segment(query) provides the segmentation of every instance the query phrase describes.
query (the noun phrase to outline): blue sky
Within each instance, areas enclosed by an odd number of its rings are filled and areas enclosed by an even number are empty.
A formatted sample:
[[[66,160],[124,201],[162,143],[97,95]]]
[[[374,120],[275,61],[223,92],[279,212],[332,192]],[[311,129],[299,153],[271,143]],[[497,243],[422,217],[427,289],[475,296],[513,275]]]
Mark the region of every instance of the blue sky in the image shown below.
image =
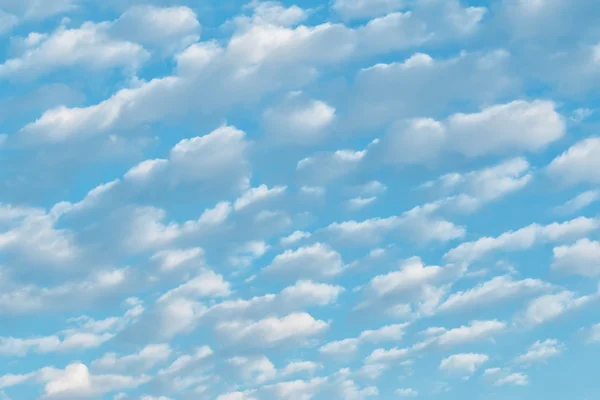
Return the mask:
[[[329,1],[0,0],[0,399],[219,400],[505,399],[592,400],[600,395],[596,364],[600,353],[600,145],[600,4],[593,0],[335,0]]]

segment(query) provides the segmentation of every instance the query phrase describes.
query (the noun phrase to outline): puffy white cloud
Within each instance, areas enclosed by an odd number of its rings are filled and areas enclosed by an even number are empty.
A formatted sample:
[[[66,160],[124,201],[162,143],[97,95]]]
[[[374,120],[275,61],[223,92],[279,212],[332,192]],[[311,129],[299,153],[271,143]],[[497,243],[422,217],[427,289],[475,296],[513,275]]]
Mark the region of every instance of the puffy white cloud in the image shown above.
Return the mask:
[[[91,375],[86,365],[81,363],[74,363],[69,365],[63,370],[57,369],[50,367],[44,368],[38,371],[38,379],[45,382],[44,393],[45,398],[54,399],[81,398],[97,396],[123,389],[128,389],[137,387],[142,384],[148,382],[151,378],[144,376],[136,377],[121,375]]]
[[[600,200],[600,190],[590,190],[581,193],[566,202],[562,206],[555,207],[555,211],[562,214],[570,214],[575,213]]]
[[[592,326],[588,334],[588,342],[593,343],[600,342],[600,324],[595,324],[597,325]]]
[[[74,10],[78,7],[80,0],[58,0],[50,2],[39,2],[39,0],[1,0],[0,3],[1,8],[14,14],[16,14],[25,19],[34,20],[41,20],[56,15],[62,14]]]
[[[52,287],[39,287],[33,284],[19,285],[6,285],[7,281],[3,282],[3,291],[0,295],[0,314],[18,315],[52,311],[72,310],[78,307],[92,305],[102,298],[110,298],[122,293],[131,283],[131,276],[126,269],[125,270],[99,271],[84,279],[76,281],[68,281]]]
[[[293,232],[289,235],[280,239],[280,244],[284,246],[290,246],[303,239],[307,239],[311,237],[311,233],[297,230]]]
[[[358,210],[363,208],[371,204],[377,200],[377,197],[370,197],[366,198],[362,197],[358,197],[348,200],[347,203],[346,203],[349,209],[354,210]]]
[[[547,225],[532,224],[518,230],[506,232],[496,237],[484,237],[472,242],[467,242],[463,243],[446,253],[444,257],[449,260],[456,262],[465,262],[469,263],[477,260],[494,251],[514,251],[525,250],[530,248],[537,243],[566,241],[576,239],[596,230],[600,227],[600,222],[595,218],[578,217],[578,218],[560,223],[555,222]]]
[[[46,74],[58,68],[79,66],[94,70],[99,70],[116,67],[122,68],[137,69],[147,60],[149,54],[143,47],[136,43],[112,37],[109,32],[110,24],[104,23],[97,24],[90,22],[85,22],[81,27],[72,29],[62,26],[50,35],[43,36],[33,44],[24,50],[20,56],[6,60],[0,67],[0,78],[10,78],[16,76],[22,76],[31,77]],[[52,117],[58,119],[66,117],[63,113],[56,112]]]
[[[438,312],[457,311],[482,306],[488,304],[495,303],[536,293],[552,289],[552,285],[537,279],[530,279],[516,280],[509,276],[497,276],[466,291],[459,291],[452,294],[438,307]]]
[[[559,271],[570,274],[575,274],[590,277],[594,277],[600,275],[600,242],[594,241],[585,238],[579,240],[571,245],[556,246],[553,250],[554,259],[552,264],[552,268]]]
[[[272,107],[266,109],[263,114],[263,123],[274,141],[279,143],[309,145],[321,142],[327,135],[327,129],[333,124],[335,117],[335,108],[320,100],[308,99],[304,98],[301,93],[293,92],[282,102]]]
[[[576,310],[586,305],[599,298],[599,293],[590,294],[578,297],[575,293],[566,290],[556,294],[543,295],[529,302],[523,311],[516,318],[517,322],[527,325],[538,325],[557,318],[567,312]]]
[[[276,186],[270,189],[264,184],[254,188],[250,188],[243,193],[234,203],[234,210],[239,211],[256,203],[266,201],[269,199],[277,197],[282,195],[286,190],[288,186]]]
[[[435,342],[442,346],[453,346],[467,343],[480,341],[492,338],[496,335],[503,332],[507,327],[506,323],[496,320],[481,321],[478,320],[469,322],[469,325],[463,325],[459,327],[448,330],[440,327],[434,334]]]
[[[311,185],[317,185],[326,184],[341,179],[358,170],[361,164],[365,159],[370,149],[378,143],[377,138],[363,150],[357,151],[348,149],[338,150],[334,152],[322,152],[303,159],[298,162],[296,169],[300,179],[311,183]]]
[[[237,356],[226,360],[228,364],[239,372],[244,380],[253,382],[256,384],[262,384],[275,378],[277,374],[277,370],[272,362],[266,356],[246,357]]]
[[[554,159],[547,167],[548,173],[567,184],[588,183],[600,183],[600,156],[600,138],[596,137],[592,137],[580,141],[576,143],[563,153]]]
[[[400,397],[416,397],[420,394],[417,391],[411,388],[399,388],[394,391],[394,394]]]
[[[224,280],[223,276],[215,273],[212,271],[208,270],[203,272],[202,272],[192,279],[175,288],[168,291],[159,298],[158,302],[166,302],[174,298],[216,297],[228,296],[231,292],[230,283]]]
[[[555,103],[539,100],[530,102],[524,101],[514,101],[510,103],[490,106],[472,114],[453,114],[442,122],[429,119],[415,119],[395,126],[387,135],[384,141],[387,145],[385,152],[386,160],[393,163],[429,163],[437,158],[442,151],[457,152],[469,158],[527,151],[532,152],[541,150],[564,135],[565,131],[565,123],[562,117],[555,109]],[[519,168],[515,164],[512,169]],[[488,187],[489,192],[493,187]]]
[[[463,374],[471,375],[485,363],[489,360],[489,356],[485,354],[467,353],[460,354],[456,354],[443,359],[440,364],[440,369]]]
[[[342,16],[347,19],[365,19],[380,16],[401,9],[405,4],[405,0],[376,0],[372,1],[366,0],[334,0],[332,6],[333,9]]]
[[[194,248],[166,250],[160,251],[151,256],[151,260],[156,260],[159,264],[160,271],[170,271],[181,268],[193,262],[198,267],[204,265],[204,249],[195,246]]]
[[[547,339],[543,341],[537,341],[531,345],[526,353],[521,355],[516,358],[516,362],[522,364],[531,364],[539,362],[546,362],[547,359],[560,355],[566,346],[555,339]]]
[[[19,23],[19,18],[16,16],[12,14],[6,12],[2,10],[0,10],[0,35],[2,35],[8,32]]]
[[[358,337],[329,342],[319,348],[319,352],[324,355],[331,356],[342,356],[351,354],[357,351],[359,346],[364,343],[378,343],[388,341],[400,341],[404,336],[405,328],[409,325],[405,323],[403,324],[399,324],[387,325],[374,330],[364,330]]]
[[[515,76],[510,73],[509,65],[512,59],[510,53],[504,50],[495,50],[486,52],[462,53],[458,56],[446,59],[435,59],[423,52],[414,54],[403,62],[379,63],[371,67],[363,69],[358,72],[351,91],[350,109],[344,128],[355,131],[387,128],[387,123],[407,118],[424,123],[413,133],[424,134],[431,139],[429,143],[419,140],[418,136],[403,135],[404,130],[412,124],[399,123],[390,130],[385,140],[393,139],[391,143],[410,144],[423,152],[421,156],[434,156],[436,148],[442,150],[443,139],[449,135],[447,121],[423,120],[423,116],[447,115],[455,111],[447,106],[456,101],[469,104],[474,108],[486,104],[493,104],[510,94],[517,93],[517,84]],[[383,153],[389,161],[396,163],[402,160],[395,152],[414,162],[418,161],[415,157],[399,148],[391,148]],[[520,107],[525,108],[533,104],[518,102],[511,106],[501,105],[491,109],[497,112],[499,106],[507,118],[510,112]],[[481,116],[490,117],[490,109],[484,109],[483,113],[467,114],[472,117]],[[451,150],[458,150],[449,140],[447,144]],[[514,134],[506,138],[516,144]],[[523,119],[514,121],[523,124],[522,128],[527,127]],[[464,130],[463,135],[477,134],[471,131]],[[460,123],[451,126],[456,128],[463,127]],[[501,126],[496,122],[495,126],[498,130]],[[442,8],[437,1],[432,3]],[[505,140],[502,145],[509,145]],[[401,92],[404,96],[397,96]]]
[[[116,353],[107,353],[92,362],[91,367],[94,371],[105,371],[109,372],[124,371],[130,373],[134,371],[139,372],[143,372],[152,368],[156,365],[165,361],[170,357],[172,350],[168,344],[152,344],[145,347],[136,353],[121,357],[118,357]]]
[[[216,327],[218,333],[233,342],[242,343],[246,346],[260,346],[267,347],[288,344],[303,344],[312,337],[320,334],[327,330],[329,326],[327,322],[314,319],[310,314],[303,312],[293,313],[281,318],[270,317],[257,321],[249,321],[237,320],[219,323]]]
[[[436,211],[440,208],[440,204],[430,203],[423,206],[418,206],[398,216],[376,217],[361,221],[352,220],[332,223],[322,230],[326,233],[331,235],[336,244],[345,245],[363,246],[376,244],[389,234],[398,234],[418,243],[445,242],[464,237],[466,232],[465,228],[435,215]]]
[[[214,353],[210,347],[206,346],[202,346],[195,349],[192,354],[186,354],[180,356],[176,359],[165,369],[161,369],[158,373],[159,376],[167,376],[179,374],[181,375],[187,370],[195,366],[200,363],[204,362],[211,357]]]
[[[282,253],[276,256],[268,266],[263,269],[263,273],[272,274],[290,279],[302,279],[331,278],[341,273],[344,269],[344,265],[340,254],[326,245],[321,243],[317,243],[311,246],[301,247],[296,250],[286,250]]]
[[[322,368],[322,365],[314,362],[308,361],[298,361],[296,362],[290,362],[281,370],[280,375],[283,376],[287,376],[297,374],[303,372],[310,374],[314,374],[318,369]]]
[[[443,175],[436,180],[427,182],[420,187],[425,188],[435,188],[445,193],[461,193],[441,200],[442,207],[449,206],[460,211],[473,211],[486,203],[494,201],[522,189],[530,183],[533,177],[531,173],[529,164],[524,158],[512,158],[504,161],[496,165],[479,170],[462,174],[454,172]]]
[[[140,5],[129,8],[117,19],[112,27],[113,34],[144,45],[158,46],[169,52],[175,51],[183,48],[199,39],[200,24],[194,11],[188,7],[182,6],[162,8],[150,5]]]

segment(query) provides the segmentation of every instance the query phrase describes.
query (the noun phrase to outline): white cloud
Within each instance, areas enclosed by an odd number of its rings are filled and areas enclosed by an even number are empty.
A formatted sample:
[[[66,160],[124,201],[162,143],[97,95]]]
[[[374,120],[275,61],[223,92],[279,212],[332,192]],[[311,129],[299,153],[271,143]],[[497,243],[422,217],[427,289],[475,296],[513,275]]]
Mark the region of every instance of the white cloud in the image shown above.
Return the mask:
[[[8,32],[13,28],[18,25],[19,21],[20,22],[18,17],[12,14],[6,12],[2,10],[0,10],[0,35],[2,35]]]
[[[275,198],[281,196],[286,190],[288,186],[276,186],[270,189],[264,184],[254,188],[250,188],[243,193],[234,203],[234,208],[237,212],[256,203],[266,201],[269,199]]]
[[[555,207],[555,211],[562,214],[570,214],[575,213],[600,200],[600,190],[590,190],[581,193],[566,202],[562,206]]]
[[[481,341],[487,339],[491,339],[496,335],[503,332],[507,327],[506,323],[496,320],[479,321],[477,320],[469,322],[469,325],[463,325],[459,327],[448,330],[440,328],[438,333],[436,331],[435,340],[440,346],[453,346],[473,342]]]
[[[600,150],[600,138],[596,137],[591,137],[578,142],[552,161],[547,167],[548,173],[567,184],[589,183],[593,184],[600,183]]]
[[[600,342],[600,323],[591,327],[587,337],[588,342],[593,343]]]
[[[56,15],[65,13],[70,11],[74,11],[79,6],[80,0],[55,0],[51,2],[41,2],[38,0],[0,0],[0,7],[25,19],[34,20],[41,20]]]
[[[354,210],[358,210],[363,208],[371,204],[377,200],[377,197],[370,197],[366,198],[362,197],[357,197],[351,199],[347,201],[347,205],[349,209]]]
[[[303,372],[310,374],[314,374],[318,369],[322,368],[322,365],[311,361],[299,361],[295,362],[291,362],[286,365],[281,371],[280,376],[287,376],[297,374]]]
[[[193,10],[185,6],[169,7],[162,8],[150,5],[142,5],[129,8],[116,20],[112,28],[114,34],[140,44],[161,47],[164,51],[171,52],[182,49],[199,39],[200,25]]]
[[[525,250],[530,248],[537,243],[566,241],[576,239],[589,233],[594,231],[600,227],[600,223],[597,219],[578,217],[578,218],[560,223],[555,222],[547,225],[532,224],[518,230],[506,232],[497,237],[484,237],[472,242],[466,242],[453,249],[446,253],[444,257],[450,261],[470,263],[477,260],[494,251],[514,251]]]
[[[331,356],[345,356],[356,352],[361,344],[366,343],[378,343],[388,341],[399,341],[404,337],[405,329],[408,324],[396,324],[384,326],[375,330],[364,330],[358,337],[329,342],[319,348],[319,352],[324,355]]]
[[[180,268],[193,262],[196,267],[204,266],[204,249],[197,247],[192,248],[180,249],[164,250],[156,253],[151,256],[151,260],[154,260],[158,262],[162,271],[171,271]]]
[[[484,354],[466,353],[456,354],[443,359],[440,364],[440,369],[463,374],[471,375],[485,363],[489,360],[489,356]]]
[[[72,29],[62,26],[50,35],[44,37],[24,50],[20,56],[6,60],[0,67],[0,78],[10,78],[16,76],[22,76],[31,77],[45,74],[59,68],[78,66],[93,70],[101,70],[116,67],[136,70],[148,59],[149,54],[143,47],[138,44],[112,37],[109,33],[110,23],[99,23],[85,22],[81,27]],[[52,115],[55,123],[66,115],[57,112]]]
[[[515,361],[520,364],[531,364],[539,362],[546,362],[547,359],[560,355],[566,346],[555,339],[547,339],[544,341],[537,341],[531,345],[526,353],[517,357]]]
[[[531,102],[523,101],[514,101],[510,103],[491,106],[483,109],[478,113],[468,114],[453,114],[444,121],[437,121],[430,119],[416,119],[395,126],[386,137],[386,160],[393,163],[428,163],[436,159],[442,151],[457,152],[469,158],[479,157],[487,155],[500,155],[524,151],[533,152],[541,150],[564,135],[566,126],[561,115],[556,112],[554,103],[540,100]]]
[[[266,356],[258,356],[250,358],[237,356],[229,359],[227,363],[238,371],[245,381],[250,381],[256,384],[263,384],[268,381],[275,379],[277,374],[277,370],[272,362]]]
[[[282,253],[276,256],[268,266],[263,269],[263,273],[273,274],[291,279],[314,279],[319,278],[323,279],[330,278],[340,274],[344,270],[344,265],[340,254],[326,245],[321,243],[317,243],[310,246],[302,247],[296,250],[286,250]]]
[[[550,290],[553,286],[543,281],[536,279],[532,279],[516,280],[509,276],[497,276],[466,291],[459,291],[452,294],[438,307],[438,311],[442,312],[453,311],[457,311],[512,299],[543,291]]]
[[[553,250],[554,259],[552,265],[553,269],[569,274],[576,274],[592,278],[600,275],[600,242],[594,241],[585,238],[579,240],[571,245],[556,246]]]
[[[500,378],[493,384],[496,386],[514,385],[515,386],[524,386],[528,385],[528,376],[522,373],[512,373],[508,375]]]
[[[121,357],[118,357],[116,353],[106,353],[100,358],[93,361],[90,367],[95,371],[125,371],[129,373],[135,372],[143,372],[152,368],[156,365],[165,361],[170,357],[172,350],[168,344],[152,344],[145,347],[137,353]]]
[[[533,177],[531,173],[529,164],[524,158],[513,158],[504,161],[499,164],[476,171],[472,171],[464,174],[456,173],[449,173],[442,176],[435,181],[426,182],[422,187],[431,188],[438,188],[443,192],[459,192],[459,195],[442,199],[442,206],[449,205],[461,211],[474,211],[482,205],[489,202],[495,201],[514,192],[521,190],[531,182]]]
[[[527,325],[538,325],[557,318],[567,312],[576,310],[599,298],[599,293],[577,297],[575,293],[566,290],[557,294],[543,295],[529,302],[522,313],[517,316],[516,320],[521,323]]]
[[[311,233],[297,230],[293,232],[289,235],[280,239],[280,244],[283,246],[290,246],[301,240],[310,238],[311,237]]]
[[[347,19],[364,19],[381,16],[400,9],[405,5],[405,0],[334,0],[332,6],[333,9],[342,16]]]
[[[398,233],[410,240],[418,243],[445,242],[464,237],[466,232],[464,227],[458,226],[447,220],[437,217],[434,213],[440,208],[440,204],[430,203],[423,206],[418,206],[398,216],[376,217],[361,221],[352,220],[332,223],[322,230],[326,233],[332,235],[334,241],[342,245],[364,246],[378,244],[387,234]]]
[[[249,321],[237,320],[219,323],[216,327],[218,333],[233,342],[242,343],[247,346],[260,346],[267,347],[285,344],[303,344],[312,337],[320,334],[327,330],[329,326],[327,322],[314,319],[310,314],[303,312],[293,313],[281,318],[270,317],[257,321]]]
[[[395,390],[394,394],[401,397],[416,397],[420,394],[417,391],[411,388],[401,388]]]
[[[281,143],[300,145],[312,145],[320,142],[327,137],[327,129],[331,126],[335,119],[335,108],[320,100],[307,99],[299,93],[294,92],[287,97],[284,101],[272,107],[266,109],[263,114],[263,123],[274,141]]]
[[[148,382],[151,378],[144,376],[136,377],[121,375],[91,375],[86,365],[81,363],[74,363],[69,365],[63,370],[47,367],[42,369],[38,372],[39,380],[46,382],[44,389],[44,397],[50,399],[80,398],[100,396],[104,394],[123,389],[128,389],[137,387],[142,384]]]
[[[210,347],[206,346],[202,346],[195,349],[192,354],[181,355],[166,368],[165,369],[161,369],[158,373],[159,376],[179,374],[183,373],[188,369],[206,360],[211,357],[214,353]]]

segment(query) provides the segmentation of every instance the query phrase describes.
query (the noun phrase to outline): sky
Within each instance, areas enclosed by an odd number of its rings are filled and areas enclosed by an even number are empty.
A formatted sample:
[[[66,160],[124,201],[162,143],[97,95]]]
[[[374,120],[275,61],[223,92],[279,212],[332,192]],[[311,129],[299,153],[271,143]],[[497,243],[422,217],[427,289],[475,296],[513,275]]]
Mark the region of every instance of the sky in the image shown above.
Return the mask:
[[[0,0],[0,400],[88,400],[356,400],[383,399],[498,400],[594,400],[600,396],[597,367],[600,356],[600,29],[600,3],[596,0],[282,0]]]

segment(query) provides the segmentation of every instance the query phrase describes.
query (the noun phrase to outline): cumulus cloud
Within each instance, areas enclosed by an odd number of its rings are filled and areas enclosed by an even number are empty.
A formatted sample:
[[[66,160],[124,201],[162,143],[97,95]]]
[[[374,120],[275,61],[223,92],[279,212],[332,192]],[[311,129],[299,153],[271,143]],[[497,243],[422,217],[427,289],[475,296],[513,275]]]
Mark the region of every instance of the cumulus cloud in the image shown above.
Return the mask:
[[[559,271],[570,274],[576,274],[590,277],[594,277],[600,275],[600,242],[594,241],[585,238],[579,240],[571,245],[556,246],[553,250],[554,259],[552,264],[552,268]]]
[[[465,291],[458,291],[450,295],[438,308],[439,312],[459,311],[518,298],[524,296],[553,289],[553,285],[537,279],[530,279],[516,280],[512,277],[506,275],[493,278],[470,289]]]
[[[578,297],[574,292],[565,290],[559,293],[544,295],[530,301],[522,312],[516,317],[516,321],[522,324],[529,325],[539,325],[555,319],[568,312],[574,311],[583,307],[598,299],[599,295],[598,293],[591,294]]]
[[[310,145],[318,143],[324,140],[328,135],[327,129],[331,126],[335,119],[335,108],[320,100],[310,99],[305,98],[301,93],[293,92],[281,103],[265,110],[263,114],[263,123],[275,142],[290,144]]]
[[[589,183],[595,184],[600,182],[600,175],[598,172],[600,169],[598,154],[600,154],[600,138],[592,137],[578,142],[573,145],[567,150],[552,161],[547,168],[549,174],[567,184]]]
[[[450,372],[471,375],[485,363],[489,358],[486,354],[464,353],[462,354],[456,354],[443,359],[440,364],[440,369]]]
[[[555,222],[547,225],[532,224],[518,230],[506,232],[496,237],[484,237],[472,242],[465,242],[446,253],[444,257],[449,260],[457,262],[473,262],[494,251],[520,251],[528,249],[536,244],[546,242],[569,241],[585,235],[598,229],[600,225],[598,220],[593,218],[579,217],[578,218],[560,223]]]
[[[539,362],[546,362],[547,359],[560,355],[566,346],[555,339],[547,339],[543,341],[537,341],[528,348],[527,352],[517,357],[515,361],[521,364],[533,364]]]
[[[485,108],[478,113],[452,115],[442,122],[429,119],[414,119],[396,126],[389,132],[385,140],[386,145],[386,160],[395,163],[427,163],[437,158],[442,150],[456,152],[470,158],[488,155],[508,154],[523,151],[535,152],[543,149],[563,136],[565,132],[565,123],[561,115],[556,112],[554,103],[546,101],[514,101],[506,104],[496,105]]]
[[[269,347],[287,344],[305,344],[309,339],[326,331],[330,325],[327,322],[315,319],[308,313],[299,312],[293,313],[281,318],[271,317],[256,321],[249,321],[237,320],[219,323],[216,327],[216,331],[227,339],[233,342],[242,343],[246,346],[258,346]]]
[[[282,253],[276,256],[268,266],[263,269],[264,274],[276,275],[290,279],[302,279],[331,278],[341,273],[344,269],[344,265],[340,254],[327,245],[320,243],[299,248],[296,250],[286,250]]]
[[[112,37],[108,31],[111,24],[86,22],[78,28],[69,28],[62,26],[49,35],[42,34],[28,45],[20,56],[6,60],[0,67],[0,77],[5,79],[17,76],[33,77],[46,74],[58,68],[73,67],[83,67],[93,70],[102,70],[115,67],[136,70],[148,59],[149,54],[140,44]],[[54,114],[54,118],[60,118],[60,114]]]

